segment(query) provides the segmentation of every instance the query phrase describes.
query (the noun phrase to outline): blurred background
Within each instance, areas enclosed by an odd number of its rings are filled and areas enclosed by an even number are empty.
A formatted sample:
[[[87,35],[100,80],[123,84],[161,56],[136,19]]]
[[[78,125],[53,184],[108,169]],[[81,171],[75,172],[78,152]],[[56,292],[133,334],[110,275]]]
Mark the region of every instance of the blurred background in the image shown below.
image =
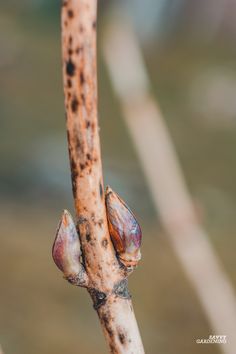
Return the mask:
[[[106,348],[98,320],[91,305],[91,300],[85,290],[73,287],[66,283],[52,261],[51,248],[62,209],[67,208],[73,213],[73,205],[66,140],[61,66],[60,29],[60,1],[32,0],[9,0],[0,4],[0,156],[1,160],[0,181],[0,227],[1,231],[0,266],[0,342],[6,354],[47,354],[106,353]],[[134,23],[151,81],[152,94],[158,101],[175,147],[199,218],[210,236],[210,241],[232,284],[236,288],[235,230],[236,226],[236,167],[235,163],[236,129],[236,0],[159,0],[128,0],[119,2],[121,7]],[[200,353],[215,354],[221,353],[217,345],[195,345],[196,338],[206,338],[213,333],[201,305],[176,256],[156,214],[142,169],[124,121],[119,102],[115,95],[101,51],[103,36],[103,24],[109,17],[113,2],[102,0],[99,4],[98,35],[99,115],[105,183],[111,185],[127,202],[135,212],[143,230],[142,262],[129,281],[137,318],[147,353],[178,354]]]

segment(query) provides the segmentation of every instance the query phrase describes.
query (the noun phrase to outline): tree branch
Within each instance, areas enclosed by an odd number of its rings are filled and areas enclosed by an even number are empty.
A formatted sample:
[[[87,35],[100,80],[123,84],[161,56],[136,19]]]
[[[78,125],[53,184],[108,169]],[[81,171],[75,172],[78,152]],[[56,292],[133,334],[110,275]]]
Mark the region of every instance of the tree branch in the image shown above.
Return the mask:
[[[94,307],[97,311],[111,353],[125,354],[130,353],[140,354],[144,352],[132,305],[127,287],[127,276],[138,262],[141,237],[141,232],[136,220],[123,201],[110,189],[104,194],[97,114],[97,80],[96,57],[96,0],[69,0],[62,3],[62,45],[64,89],[67,124],[67,131],[72,182],[76,216],[77,233],[71,216],[65,211],[60,222],[53,248],[53,258],[58,267],[72,284],[83,286],[87,288],[92,298]],[[111,229],[109,234],[107,215]],[[107,204],[108,214],[106,210],[105,199]]]

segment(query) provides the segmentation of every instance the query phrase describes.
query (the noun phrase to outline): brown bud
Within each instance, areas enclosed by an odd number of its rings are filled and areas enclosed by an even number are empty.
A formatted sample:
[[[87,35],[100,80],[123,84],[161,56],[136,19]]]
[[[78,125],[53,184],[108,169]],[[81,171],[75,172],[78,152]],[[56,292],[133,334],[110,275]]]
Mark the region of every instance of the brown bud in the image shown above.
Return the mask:
[[[68,211],[64,209],[57,231],[55,240],[53,245],[52,252],[52,256],[54,261],[57,266],[64,274],[65,278],[74,284],[78,285],[82,285],[81,282],[83,283],[83,276],[85,272],[83,266],[80,261],[81,254],[81,250],[79,238],[72,218]]]
[[[120,259],[123,264],[127,266],[135,266],[141,257],[140,249],[141,243],[142,234],[141,229],[134,215],[129,208],[121,198],[109,187],[107,187],[106,192],[106,198],[105,196],[109,231],[110,235],[113,242],[114,247],[117,252]]]

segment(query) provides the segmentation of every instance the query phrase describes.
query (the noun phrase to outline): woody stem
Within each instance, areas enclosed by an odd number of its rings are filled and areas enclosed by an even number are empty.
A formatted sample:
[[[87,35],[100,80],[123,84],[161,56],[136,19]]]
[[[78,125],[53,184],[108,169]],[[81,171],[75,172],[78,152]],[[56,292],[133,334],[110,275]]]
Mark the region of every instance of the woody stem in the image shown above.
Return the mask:
[[[62,3],[62,41],[63,75],[69,153],[73,191],[78,231],[80,239],[84,264],[89,280],[88,290],[92,298],[100,320],[103,331],[111,353],[128,354],[128,353],[143,354],[144,352],[131,301],[127,288],[126,276],[116,257],[108,230],[104,194],[97,112],[97,79],[96,56],[96,16],[97,0],[69,0]]]

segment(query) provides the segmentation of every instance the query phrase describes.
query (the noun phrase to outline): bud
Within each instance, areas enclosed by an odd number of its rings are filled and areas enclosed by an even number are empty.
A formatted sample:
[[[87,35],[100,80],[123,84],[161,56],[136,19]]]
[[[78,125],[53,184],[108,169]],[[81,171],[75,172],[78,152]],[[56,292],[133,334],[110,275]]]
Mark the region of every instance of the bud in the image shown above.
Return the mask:
[[[54,261],[57,266],[64,274],[65,278],[74,284],[79,285],[78,281],[82,279],[82,274],[84,270],[83,266],[80,261],[81,254],[81,250],[79,238],[72,218],[68,211],[64,209],[57,231],[55,240],[53,245],[52,252],[52,256]]]
[[[109,187],[107,187],[106,192],[106,198],[105,196],[109,231],[110,235],[115,249],[122,263],[127,266],[135,266],[141,258],[140,250],[142,234],[141,229],[134,215],[129,208],[121,198]]]

